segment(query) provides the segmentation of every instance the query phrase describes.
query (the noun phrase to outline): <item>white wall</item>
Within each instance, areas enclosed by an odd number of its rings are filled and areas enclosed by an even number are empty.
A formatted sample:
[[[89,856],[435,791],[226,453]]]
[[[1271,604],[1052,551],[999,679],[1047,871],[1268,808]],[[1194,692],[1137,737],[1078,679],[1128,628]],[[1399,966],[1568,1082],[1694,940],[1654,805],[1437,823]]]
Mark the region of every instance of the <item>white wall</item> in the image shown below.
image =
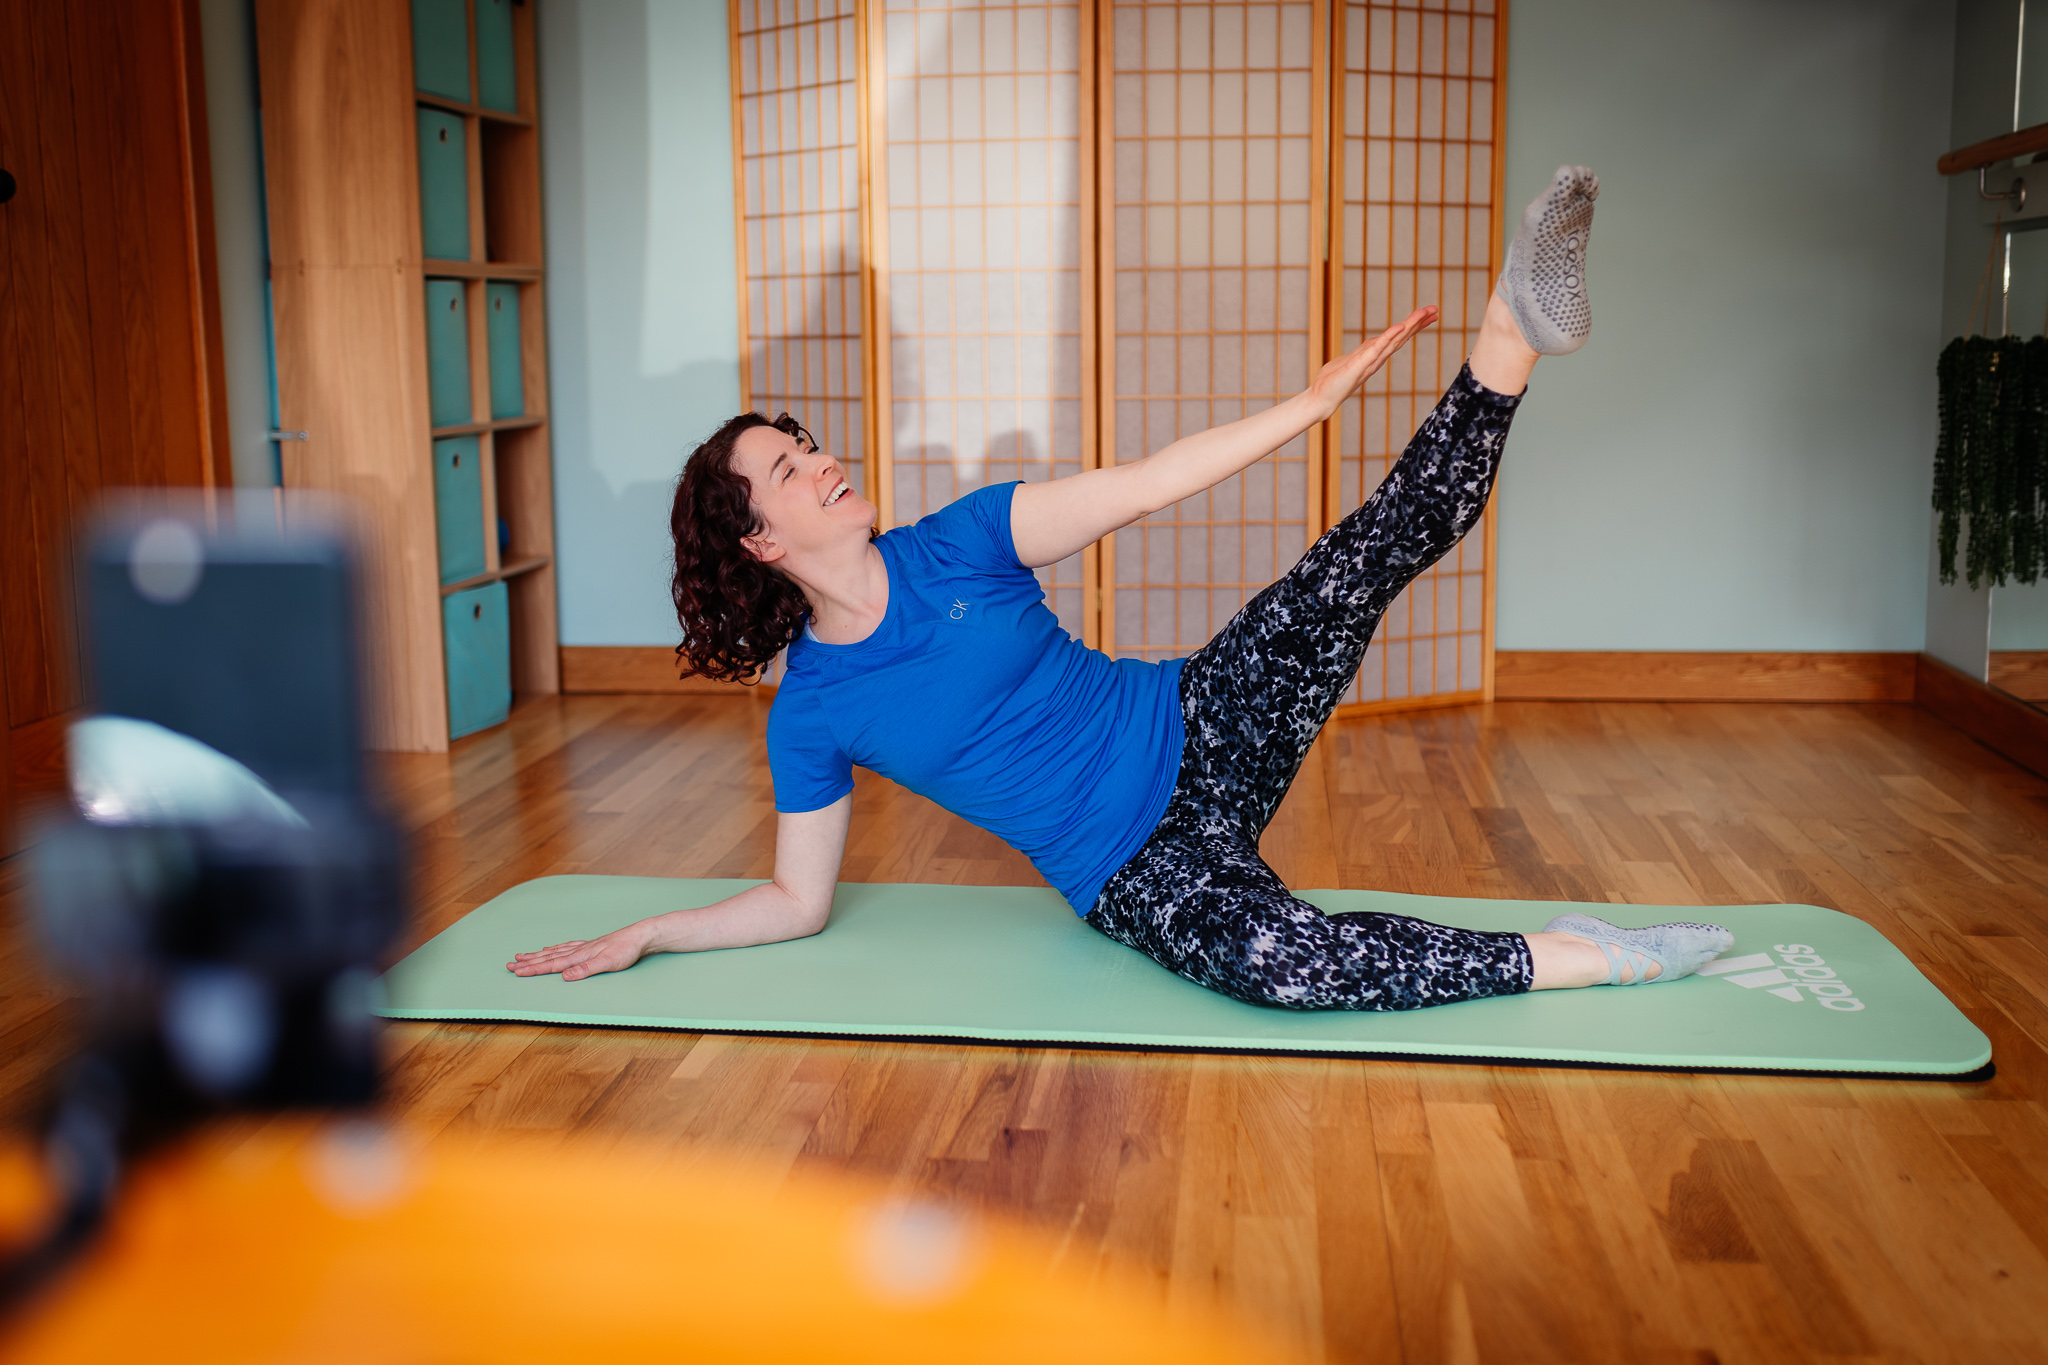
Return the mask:
[[[1577,356],[1543,362],[1513,431],[1501,490],[1497,644],[1503,649],[1918,650],[1923,643],[1946,189],[1932,163],[1949,146],[1952,0],[1514,0],[1509,26],[1507,184],[1514,215],[1562,161],[1588,163],[1603,179],[1589,265],[1595,334]]]
[[[739,408],[737,292],[727,18],[723,0],[548,0],[538,9],[550,346],[551,418],[556,487],[561,639],[568,645],[671,644],[680,637],[667,590],[670,568],[667,517],[675,477],[688,450]]]

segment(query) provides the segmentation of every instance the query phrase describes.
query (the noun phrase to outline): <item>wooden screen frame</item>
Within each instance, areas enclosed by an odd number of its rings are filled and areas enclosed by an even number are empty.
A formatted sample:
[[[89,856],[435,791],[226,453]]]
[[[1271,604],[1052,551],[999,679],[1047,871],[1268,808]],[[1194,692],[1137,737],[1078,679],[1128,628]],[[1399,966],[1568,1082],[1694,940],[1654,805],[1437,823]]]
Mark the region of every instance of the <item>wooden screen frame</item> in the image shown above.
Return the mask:
[[[1338,718],[1451,707],[1493,701],[1496,695],[1496,657],[1495,641],[1499,480],[1482,516],[1480,688],[1338,704],[1335,714]],[[1329,129],[1324,166],[1327,194],[1325,279],[1325,358],[1339,355],[1343,336],[1341,300],[1344,262],[1341,251],[1345,202],[1343,172],[1344,70],[1341,61],[1327,62],[1328,118],[1317,127]],[[1489,279],[1497,276],[1504,248],[1506,69],[1509,0],[1494,0],[1494,47],[1491,78]],[[1324,527],[1332,526],[1341,516],[1340,438],[1342,407],[1320,426],[1326,433]],[[1327,38],[1332,55],[1346,50],[1346,0],[1332,0]]]
[[[1079,122],[1081,249],[1082,470],[1099,469],[1114,446],[1115,392],[1114,0],[1078,0],[1080,41]],[[885,0],[855,0],[857,151],[859,205],[863,472],[883,527],[896,525],[892,371],[888,331],[890,296],[886,102]],[[1336,355],[1342,340],[1342,161],[1344,0],[1311,0],[1309,373]],[[1495,697],[1497,514],[1491,502],[1482,518],[1481,688],[1467,691],[1342,704],[1338,716],[1467,704]],[[743,404],[752,404],[738,0],[728,0],[739,305],[740,378]],[[1495,0],[1492,76],[1490,272],[1498,267],[1503,244],[1504,142],[1508,0]],[[1309,429],[1305,519],[1313,534],[1326,530],[1339,518],[1340,414]],[[1084,643],[1115,653],[1114,537],[1106,537],[1081,552]]]
[[[863,45],[861,54],[860,207],[865,277],[863,351],[867,367],[867,434],[874,464],[871,488],[882,528],[897,525],[893,407],[895,387],[890,343],[890,255],[887,144],[885,0],[855,0]],[[1101,259],[1097,140],[1094,133],[1100,99],[1095,85],[1098,13],[1108,13],[1112,0],[1075,0],[1079,46],[1078,121],[1079,242],[1081,386],[1079,467],[1083,471],[1099,468],[1102,447],[1098,421],[1103,409],[1097,263]],[[1098,648],[1106,637],[1102,613],[1103,541],[1080,551],[1083,643]]]
[[[1326,271],[1330,240],[1328,163],[1336,106],[1329,94],[1332,68],[1331,16],[1336,0],[1310,0],[1308,263],[1308,317],[1301,334],[1306,342],[1305,380],[1311,379],[1332,354],[1324,321],[1330,314],[1327,278],[1318,279],[1318,271]],[[1114,460],[1117,411],[1116,362],[1115,166],[1114,23],[1116,0],[1097,0],[1100,61],[1096,70],[1096,154],[1100,171],[1096,230],[1099,240],[1099,352],[1102,366],[1099,440],[1103,463]],[[1325,487],[1330,483],[1330,448],[1323,423],[1305,431],[1305,486],[1300,520],[1310,542],[1327,527]],[[1099,647],[1114,656],[1117,612],[1116,537],[1114,532],[1097,543],[1099,570]]]
[[[857,225],[859,261],[854,270],[860,329],[859,361],[860,415],[850,425],[858,429],[863,445],[860,467],[863,488],[879,500],[876,484],[879,466],[874,442],[876,405],[869,400],[875,391],[875,367],[887,367],[886,347],[879,356],[870,342],[876,313],[870,264],[876,258],[866,208],[871,197],[869,39],[871,7],[867,0],[854,0],[851,23],[854,45],[855,220]],[[758,328],[752,312],[744,106],[744,41],[739,0],[726,0],[731,121],[740,395],[742,410],[755,410],[758,393],[752,358],[756,335],[775,337],[766,327]],[[832,421],[829,417],[822,423],[814,418],[808,423],[830,445]],[[761,157],[790,155],[787,149],[773,153],[763,147]],[[878,240],[886,251],[886,223]],[[851,400],[835,396],[825,401],[850,404]],[[805,338],[781,337],[784,346]],[[816,17],[798,20],[796,26],[817,22]],[[768,192],[765,169],[763,179],[764,205]],[[758,0],[758,6],[775,4],[776,0]],[[764,32],[774,32],[785,26],[777,24]],[[773,216],[787,216],[786,207]]]

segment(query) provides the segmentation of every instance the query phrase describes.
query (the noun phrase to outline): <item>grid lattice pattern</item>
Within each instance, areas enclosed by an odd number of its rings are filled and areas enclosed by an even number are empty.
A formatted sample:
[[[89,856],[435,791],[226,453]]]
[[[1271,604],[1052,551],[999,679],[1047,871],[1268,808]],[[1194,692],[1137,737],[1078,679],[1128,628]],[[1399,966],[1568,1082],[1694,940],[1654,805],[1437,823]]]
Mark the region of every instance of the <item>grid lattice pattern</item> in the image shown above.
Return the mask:
[[[735,0],[737,20],[737,97],[740,118],[750,407],[771,415],[787,409],[805,423],[824,448],[838,456],[857,488],[863,481],[862,365],[857,70],[855,0]]]
[[[1076,3],[956,5],[940,0],[888,0],[885,23],[890,465],[894,520],[908,523],[989,482],[1057,478],[1082,468],[1080,10]],[[1083,628],[1081,555],[1038,572],[1061,623],[1078,637]]]
[[[1341,219],[1331,247],[1343,283],[1336,319],[1344,349],[1399,320],[1419,304],[1438,303],[1442,320],[1403,351],[1339,413],[1332,485],[1338,513],[1354,506],[1381,481],[1414,430],[1458,371],[1480,325],[1493,277],[1493,122],[1496,31],[1492,0],[1397,0],[1393,3],[1346,4],[1339,12],[1341,77],[1337,176]],[[1376,702],[1479,691],[1483,681],[1486,527],[1480,527],[1405,592],[1387,613],[1347,702]]]
[[[1128,462],[1187,435],[1267,407],[1307,384],[1311,352],[1312,5],[1255,1],[1247,4],[1170,3],[1118,4],[1113,11],[1114,457]],[[1112,641],[1116,654],[1157,659],[1185,655],[1208,641],[1246,599],[1286,570],[1304,550],[1313,531],[1307,441],[1302,437],[1241,475],[1118,533],[1113,544]]]

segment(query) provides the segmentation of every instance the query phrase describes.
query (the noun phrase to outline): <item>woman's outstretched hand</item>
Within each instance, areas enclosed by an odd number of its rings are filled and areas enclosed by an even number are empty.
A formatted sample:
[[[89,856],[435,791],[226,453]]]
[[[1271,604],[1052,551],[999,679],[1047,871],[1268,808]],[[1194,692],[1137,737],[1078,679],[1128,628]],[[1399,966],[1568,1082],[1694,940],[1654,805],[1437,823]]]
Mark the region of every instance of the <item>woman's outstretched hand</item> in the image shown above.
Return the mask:
[[[533,952],[516,954],[506,968],[516,975],[531,976],[559,973],[565,981],[574,981],[598,974],[624,970],[636,964],[648,951],[651,939],[647,921],[641,921],[593,940],[565,942]]]
[[[1368,339],[1354,351],[1331,361],[1321,369],[1308,391],[1325,417],[1335,412],[1341,403],[1417,333],[1437,320],[1440,311],[1433,304],[1416,309],[1404,320],[1375,337]]]

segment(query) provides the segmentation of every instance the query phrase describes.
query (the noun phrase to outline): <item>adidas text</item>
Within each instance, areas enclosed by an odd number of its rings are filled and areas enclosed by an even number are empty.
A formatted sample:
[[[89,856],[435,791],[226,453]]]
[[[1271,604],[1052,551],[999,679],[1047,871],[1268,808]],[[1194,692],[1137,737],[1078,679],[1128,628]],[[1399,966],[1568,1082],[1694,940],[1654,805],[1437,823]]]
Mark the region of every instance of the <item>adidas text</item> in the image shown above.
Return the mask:
[[[1856,1012],[1867,1008],[1810,944],[1774,944],[1777,961],[1765,952],[1715,960],[1700,968],[1697,975],[1719,976],[1730,983],[1748,989],[1765,989],[1770,994],[1795,1003],[1810,996],[1825,1008],[1842,1012]]]

